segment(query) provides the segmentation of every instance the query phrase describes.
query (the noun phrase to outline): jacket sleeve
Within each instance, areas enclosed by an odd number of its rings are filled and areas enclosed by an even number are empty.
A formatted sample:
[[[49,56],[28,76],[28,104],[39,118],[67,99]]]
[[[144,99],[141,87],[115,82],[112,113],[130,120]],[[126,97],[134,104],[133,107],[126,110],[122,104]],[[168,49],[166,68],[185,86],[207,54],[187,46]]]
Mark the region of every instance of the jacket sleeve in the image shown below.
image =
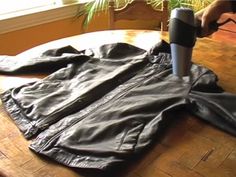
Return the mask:
[[[189,94],[190,107],[190,111],[195,115],[217,127],[231,134],[236,135],[236,94],[229,93],[225,92],[222,88],[217,85],[217,76],[211,71],[209,70],[204,73],[196,80],[193,83],[192,89]]]
[[[51,73],[56,71],[61,68],[65,67],[70,63],[77,63],[82,62],[82,63],[90,58],[89,56],[84,55],[84,51],[78,51],[72,47],[70,46],[66,46],[64,47],[58,48],[45,51],[41,56],[34,57],[28,58],[23,58],[23,56],[0,56],[0,74],[17,74],[38,73]]]

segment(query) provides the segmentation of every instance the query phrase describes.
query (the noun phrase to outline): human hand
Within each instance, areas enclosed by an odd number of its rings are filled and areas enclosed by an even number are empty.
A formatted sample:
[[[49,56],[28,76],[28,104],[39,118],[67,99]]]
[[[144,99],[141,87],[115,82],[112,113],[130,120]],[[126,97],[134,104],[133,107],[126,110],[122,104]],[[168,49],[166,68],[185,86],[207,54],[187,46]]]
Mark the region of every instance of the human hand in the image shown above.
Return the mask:
[[[199,35],[199,37],[203,37],[208,36],[217,31],[217,28],[213,28],[212,25],[212,24],[216,24],[216,23],[220,17],[224,12],[229,12],[231,9],[231,4],[229,0],[222,1],[220,0],[215,0],[215,1],[205,8],[197,12],[195,15],[196,20],[200,21],[201,23],[201,32]]]

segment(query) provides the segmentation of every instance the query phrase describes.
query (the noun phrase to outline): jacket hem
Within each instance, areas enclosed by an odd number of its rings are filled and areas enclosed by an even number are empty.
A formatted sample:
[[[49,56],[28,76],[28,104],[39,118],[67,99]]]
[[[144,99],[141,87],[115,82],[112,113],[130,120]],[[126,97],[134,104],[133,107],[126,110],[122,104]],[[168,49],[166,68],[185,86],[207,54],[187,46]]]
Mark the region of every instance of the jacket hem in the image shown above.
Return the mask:
[[[19,105],[15,103],[14,99],[12,98],[11,93],[12,90],[11,89],[7,91],[1,94],[0,93],[0,98],[2,102],[4,108],[8,113],[19,129],[23,134],[25,138],[29,139],[30,138],[38,131],[38,129],[35,125],[34,122],[30,121],[21,109]]]
[[[93,157],[90,154],[89,156],[83,155],[85,156],[73,154],[69,152],[62,149],[58,148],[55,147],[46,153],[43,151],[42,151],[40,147],[35,147],[32,143],[28,148],[35,152],[50,158],[64,165],[74,168],[79,168],[96,169],[104,171],[105,170],[112,166],[111,164],[118,163],[122,161],[120,158],[120,160],[116,158],[116,159],[111,158],[109,161],[107,158],[108,157],[101,158],[100,156],[99,158]]]

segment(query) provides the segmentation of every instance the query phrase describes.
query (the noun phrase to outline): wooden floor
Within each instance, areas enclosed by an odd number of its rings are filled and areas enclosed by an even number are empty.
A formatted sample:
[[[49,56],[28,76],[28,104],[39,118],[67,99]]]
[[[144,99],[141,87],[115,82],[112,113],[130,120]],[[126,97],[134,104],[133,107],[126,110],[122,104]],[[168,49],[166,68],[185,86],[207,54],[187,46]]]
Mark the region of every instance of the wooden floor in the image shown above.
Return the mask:
[[[76,171],[53,162],[47,159],[43,159],[29,150],[28,147],[30,141],[25,140],[17,128],[8,116],[7,116],[1,105],[0,110],[0,177],[83,177],[100,177],[98,176],[107,177],[191,177],[236,177],[236,138],[213,127],[195,117],[187,116],[181,113],[175,115],[174,119],[177,120],[167,129],[165,134],[158,140],[151,150],[147,151],[144,156],[133,160],[128,163],[123,167],[111,172],[110,174],[104,174],[90,170],[80,171]],[[236,92],[235,87],[233,92]]]

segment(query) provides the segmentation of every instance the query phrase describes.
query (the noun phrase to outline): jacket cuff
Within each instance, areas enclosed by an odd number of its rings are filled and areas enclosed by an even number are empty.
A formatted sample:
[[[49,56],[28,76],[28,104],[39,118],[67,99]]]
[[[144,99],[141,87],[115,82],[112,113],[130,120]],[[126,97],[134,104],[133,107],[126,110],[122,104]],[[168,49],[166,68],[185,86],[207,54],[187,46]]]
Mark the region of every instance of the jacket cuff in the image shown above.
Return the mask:
[[[234,0],[231,1],[232,12],[236,13],[236,1]]]

